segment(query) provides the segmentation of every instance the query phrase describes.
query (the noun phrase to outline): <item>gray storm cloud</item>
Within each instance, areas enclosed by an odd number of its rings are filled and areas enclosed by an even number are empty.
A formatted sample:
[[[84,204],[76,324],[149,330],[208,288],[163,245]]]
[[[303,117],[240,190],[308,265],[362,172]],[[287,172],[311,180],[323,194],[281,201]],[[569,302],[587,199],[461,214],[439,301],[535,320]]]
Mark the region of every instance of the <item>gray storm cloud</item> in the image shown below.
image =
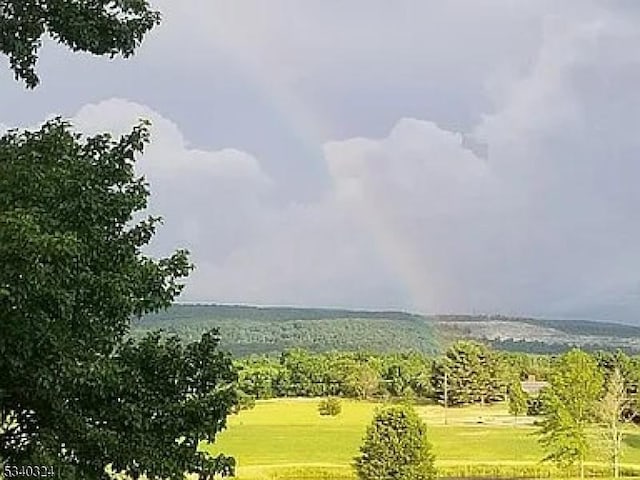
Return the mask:
[[[630,86],[640,73],[637,28],[614,16],[575,24],[556,18],[546,25],[544,45],[530,74],[513,85],[502,111],[487,117],[476,131],[490,152],[486,161],[464,149],[459,138],[426,122],[401,121],[386,139],[356,149],[346,141],[329,147],[333,163],[348,162],[350,155],[358,159],[358,174],[351,171],[345,177],[360,182],[361,203],[381,236],[386,235],[385,246],[400,271],[400,277],[411,280],[412,296],[419,309],[431,311],[475,311],[570,316],[612,315],[634,320],[638,302],[638,210],[640,195],[633,182],[640,172],[638,130],[640,123],[640,95]]]
[[[639,189],[640,113],[640,29],[636,10],[619,5],[590,2],[523,2],[524,8],[504,10],[505,1],[493,0],[465,10],[454,1],[429,12],[425,2],[394,9],[386,2],[376,3],[366,28],[356,28],[363,13],[352,5],[337,19],[334,35],[323,34],[334,14],[318,3],[312,8],[292,7],[290,23],[250,2],[237,7],[216,1],[217,14],[191,25],[188,12],[176,3],[158,2],[168,19],[148,55],[159,62],[172,38],[193,38],[194,50],[179,60],[183,66],[209,52],[226,52],[298,114],[291,119],[317,126],[318,165],[309,172],[327,172],[323,182],[311,182],[288,162],[303,161],[304,150],[298,149],[275,170],[270,157],[249,140],[212,147],[189,143],[196,129],[180,115],[146,101],[114,98],[85,105],[74,115],[77,126],[88,133],[103,130],[124,133],[140,116],[153,120],[153,142],[138,167],[152,185],[151,211],[164,214],[166,222],[150,252],[163,254],[176,247],[189,247],[198,266],[182,299],[203,301],[412,309],[427,312],[477,312],[612,319],[634,321],[640,313]],[[262,136],[247,115],[245,138]],[[311,200],[284,193],[316,188]],[[425,28],[415,28],[416,18],[428,18]],[[493,29],[501,11],[505,28]],[[231,125],[239,113],[227,105]],[[286,141],[276,151],[288,152]]]

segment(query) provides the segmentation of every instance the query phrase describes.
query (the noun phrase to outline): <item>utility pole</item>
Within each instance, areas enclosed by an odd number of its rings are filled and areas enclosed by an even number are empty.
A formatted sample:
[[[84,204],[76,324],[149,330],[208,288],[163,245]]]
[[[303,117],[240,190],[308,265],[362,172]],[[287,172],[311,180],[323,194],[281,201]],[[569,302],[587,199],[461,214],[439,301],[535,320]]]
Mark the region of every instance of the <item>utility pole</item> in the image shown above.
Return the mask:
[[[444,376],[444,424],[447,425],[448,423],[447,411],[448,403],[448,373],[445,369]]]

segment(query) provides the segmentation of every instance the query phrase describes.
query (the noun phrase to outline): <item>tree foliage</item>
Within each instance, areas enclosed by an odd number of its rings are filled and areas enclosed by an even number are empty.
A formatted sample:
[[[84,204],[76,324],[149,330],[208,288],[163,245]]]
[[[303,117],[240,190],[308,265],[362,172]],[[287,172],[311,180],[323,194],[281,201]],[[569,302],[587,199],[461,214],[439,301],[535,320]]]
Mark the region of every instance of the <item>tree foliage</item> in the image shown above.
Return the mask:
[[[81,1],[59,0],[0,0],[0,51],[9,57],[10,66],[16,78],[24,81],[29,88],[34,88],[40,82],[35,69],[43,37],[47,35],[74,51],[83,51],[98,55],[103,55],[128,57],[133,55],[146,33],[159,23],[161,14],[151,9],[148,0],[103,0]]]
[[[518,417],[526,414],[528,406],[527,402],[528,398],[526,392],[523,390],[521,382],[519,380],[511,383],[508,390],[508,403],[509,411],[514,417],[516,422]]]
[[[503,399],[505,394],[505,377],[500,370],[499,359],[493,351],[484,345],[471,341],[458,341],[447,350],[444,357],[435,364],[432,378],[433,388],[436,396],[440,402],[444,402],[445,378],[447,372],[448,405],[463,405],[477,403],[489,403]]]
[[[605,394],[598,404],[597,409],[598,417],[602,424],[603,430],[604,447],[612,467],[614,478],[620,477],[620,465],[624,434],[623,427],[623,415],[628,405],[628,399],[626,391],[624,379],[620,370],[617,367],[611,374],[606,384]]]
[[[346,379],[349,391],[355,393],[356,397],[364,400],[372,397],[378,392],[380,385],[380,375],[378,370],[371,364],[374,362],[367,362],[365,363],[361,363],[349,373]]]
[[[383,367],[383,371],[381,376],[381,380],[386,390],[391,396],[401,398],[409,398],[413,396],[420,396],[425,397],[430,394],[430,363],[415,355],[405,355],[390,359]]]
[[[133,215],[146,207],[149,191],[144,179],[135,177],[134,162],[148,140],[148,130],[143,123],[118,140],[106,134],[84,139],[66,123],[56,118],[34,132],[11,131],[0,139],[0,352],[0,457],[12,464],[55,464],[62,478],[106,479],[106,465],[135,477],[143,473],[149,478],[182,478],[184,471],[206,474],[230,471],[232,465],[226,458],[208,459],[196,452],[199,438],[213,439],[236,402],[235,373],[229,358],[217,351],[219,338],[212,332],[197,342],[183,346],[175,337],[164,340],[154,334],[137,343],[127,339],[131,318],[167,307],[179,292],[191,268],[185,250],[155,261],[141,252],[151,239],[160,219],[151,217],[136,222]]]
[[[352,398],[391,397],[413,398],[418,397],[427,398],[431,396],[430,384],[431,362],[427,356],[417,353],[387,354],[379,354],[356,352],[335,352],[323,354],[314,354],[301,349],[295,349],[284,352],[279,357],[255,356],[235,361],[239,371],[239,385],[243,392],[257,399],[266,399],[276,397],[309,397],[336,396]]]
[[[630,356],[619,350],[614,352],[599,351],[595,353],[595,358],[608,384],[614,375],[619,373],[623,380],[624,386],[624,391],[626,400],[623,408],[622,419],[629,422],[640,423],[640,357],[636,356]]]
[[[318,408],[320,415],[325,416],[336,416],[340,414],[342,410],[342,406],[340,400],[335,397],[328,397],[320,401]]]
[[[427,429],[425,424],[411,407],[405,406],[393,406],[379,411],[366,431],[364,442],[360,449],[360,455],[356,458],[355,466],[359,480],[425,480],[435,478],[436,472],[431,447],[427,439]]]
[[[594,358],[589,354],[574,348],[560,358],[550,377],[550,384],[543,394],[543,401],[545,417],[541,424],[540,440],[547,452],[546,459],[566,467],[579,463],[581,477],[584,477],[584,464],[591,445],[588,428],[595,420],[597,403],[602,392],[603,377]]]
[[[139,334],[160,328],[176,333],[186,340],[195,340],[204,332],[215,326],[220,329],[223,347],[237,356],[246,356],[258,354],[278,354],[297,347],[316,353],[336,351],[363,351],[375,353],[390,353],[414,351],[434,354],[439,350],[435,326],[418,315],[396,312],[366,312],[328,309],[276,307],[263,308],[244,306],[212,305],[175,305],[166,311],[146,316],[134,327],[133,334]]]

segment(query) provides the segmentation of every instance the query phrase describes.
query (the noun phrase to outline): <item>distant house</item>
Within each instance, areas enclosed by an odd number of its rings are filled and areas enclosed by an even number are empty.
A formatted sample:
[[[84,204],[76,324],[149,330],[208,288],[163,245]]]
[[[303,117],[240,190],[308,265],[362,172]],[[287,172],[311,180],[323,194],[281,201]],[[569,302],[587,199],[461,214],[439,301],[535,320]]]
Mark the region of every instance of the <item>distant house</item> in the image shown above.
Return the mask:
[[[541,390],[549,384],[545,381],[537,381],[534,375],[530,375],[527,380],[521,382],[522,389],[530,396],[538,396]]]

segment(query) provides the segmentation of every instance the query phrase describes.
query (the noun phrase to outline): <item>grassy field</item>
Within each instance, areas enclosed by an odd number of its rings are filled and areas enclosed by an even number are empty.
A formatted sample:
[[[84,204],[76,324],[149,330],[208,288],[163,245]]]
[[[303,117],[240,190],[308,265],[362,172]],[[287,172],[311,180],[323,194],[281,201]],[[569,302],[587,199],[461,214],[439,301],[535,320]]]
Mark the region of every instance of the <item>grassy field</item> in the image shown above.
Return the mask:
[[[215,445],[203,446],[212,453],[221,452],[235,456],[239,467],[239,476],[242,480],[285,479],[353,479],[350,463],[357,452],[366,428],[379,404],[365,402],[343,401],[343,412],[337,417],[321,417],[317,412],[317,399],[290,399],[258,402],[255,408],[230,418],[229,429],[221,434]],[[440,470],[453,474],[464,474],[464,468],[475,466],[474,472],[483,467],[490,476],[493,468],[509,466],[514,469],[529,468],[542,468],[539,463],[543,456],[535,435],[536,429],[529,418],[520,419],[516,426],[504,405],[486,407],[470,407],[459,409],[448,409],[446,426],[443,408],[435,406],[417,406],[417,410],[429,426],[429,435]],[[634,428],[628,432],[625,443],[624,464],[640,466],[640,431]],[[594,464],[605,460],[594,455]]]

